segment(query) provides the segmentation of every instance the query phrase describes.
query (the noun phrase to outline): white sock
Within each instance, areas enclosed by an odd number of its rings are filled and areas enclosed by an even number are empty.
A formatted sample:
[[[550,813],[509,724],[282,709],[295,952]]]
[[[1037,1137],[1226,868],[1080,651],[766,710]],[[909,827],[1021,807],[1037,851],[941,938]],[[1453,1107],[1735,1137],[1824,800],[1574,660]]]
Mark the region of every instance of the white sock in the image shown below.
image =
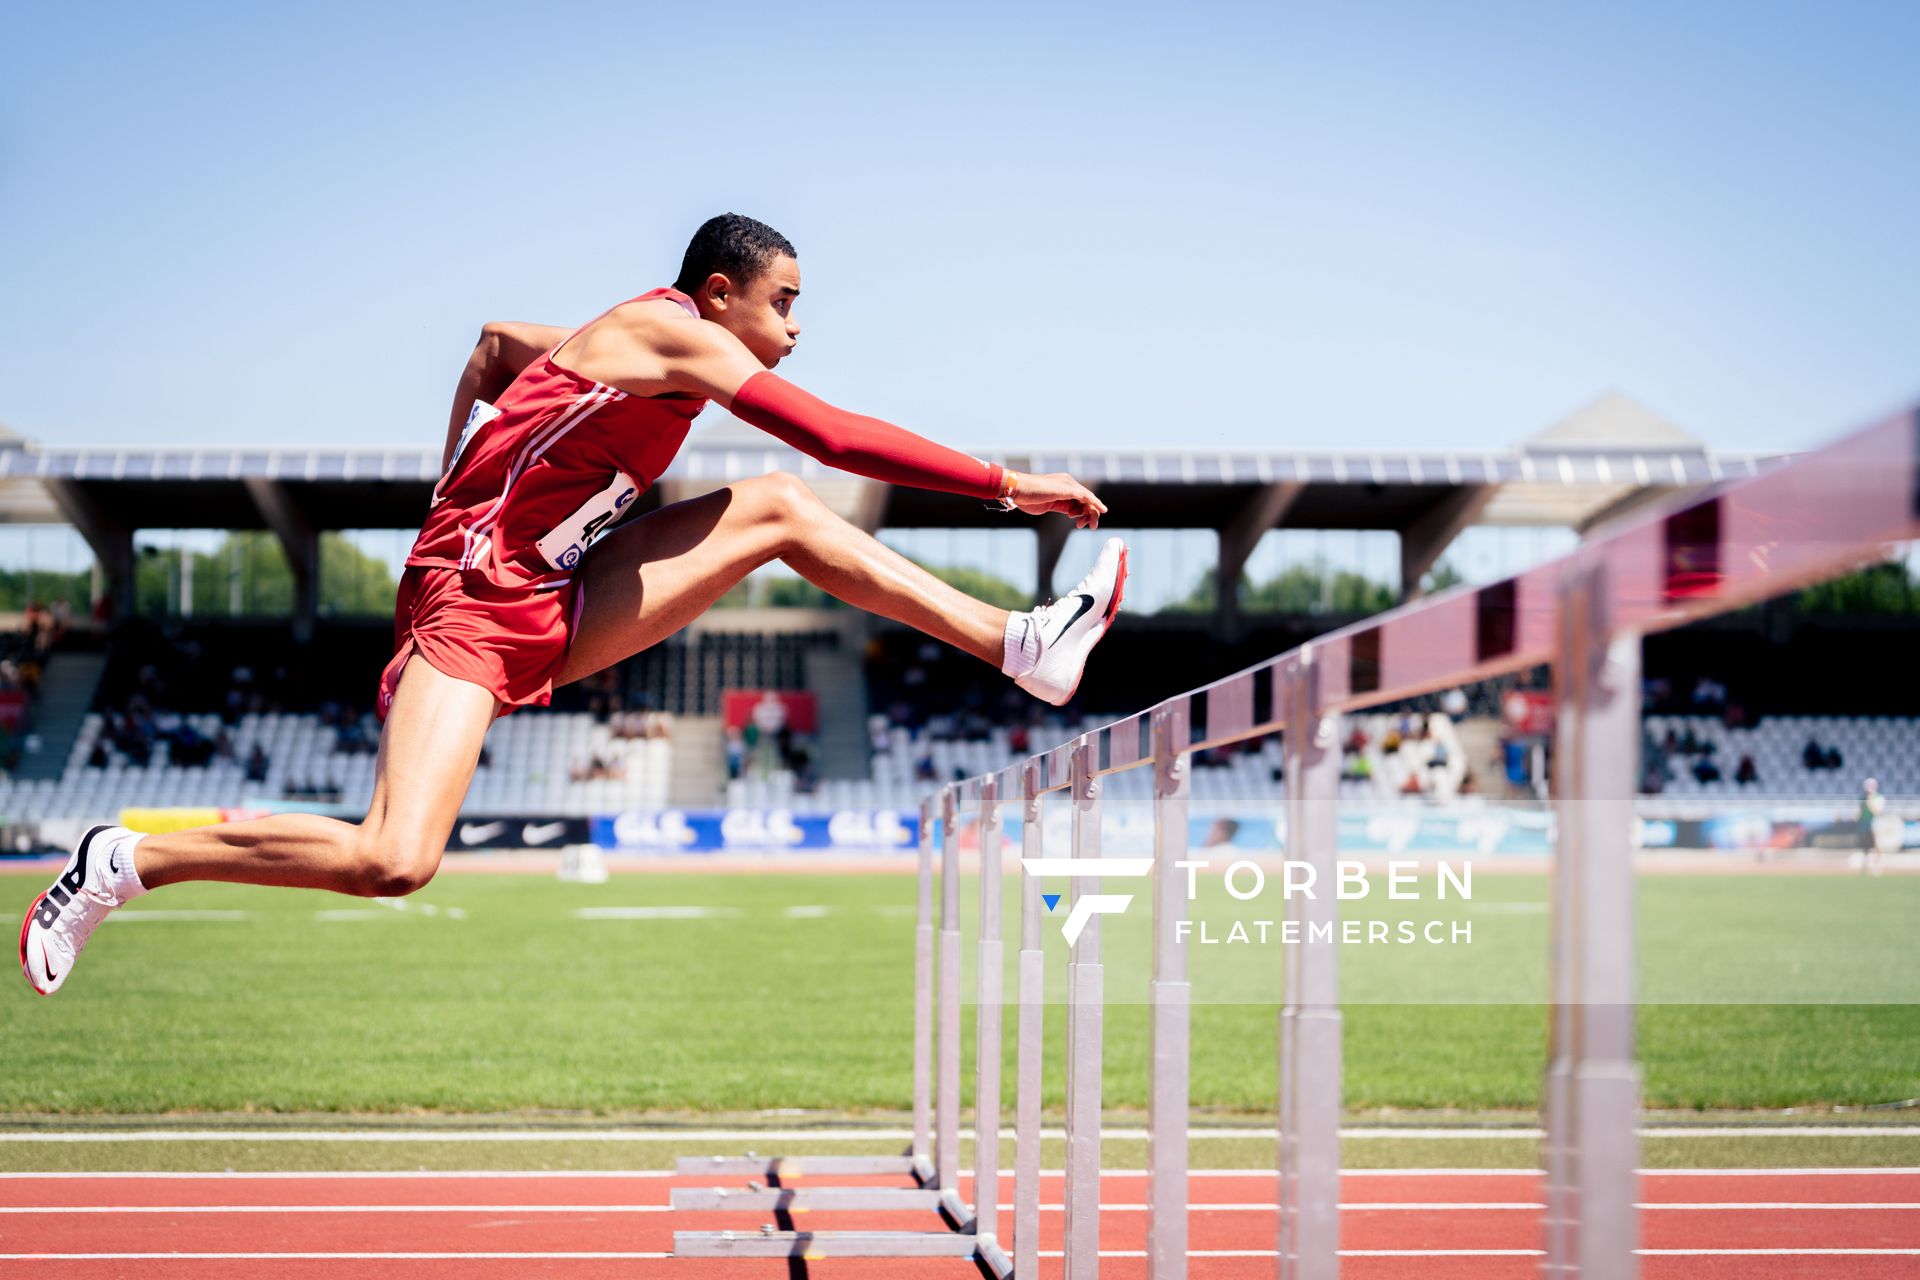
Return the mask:
[[[123,905],[149,891],[141,881],[135,867],[135,848],[145,835],[131,834],[112,842],[107,848],[108,860],[103,870],[105,882],[118,903]]]
[[[1009,614],[1003,641],[1003,673],[1016,680],[1030,673],[1037,664],[1039,653],[1038,635],[1031,612],[1015,612]]]

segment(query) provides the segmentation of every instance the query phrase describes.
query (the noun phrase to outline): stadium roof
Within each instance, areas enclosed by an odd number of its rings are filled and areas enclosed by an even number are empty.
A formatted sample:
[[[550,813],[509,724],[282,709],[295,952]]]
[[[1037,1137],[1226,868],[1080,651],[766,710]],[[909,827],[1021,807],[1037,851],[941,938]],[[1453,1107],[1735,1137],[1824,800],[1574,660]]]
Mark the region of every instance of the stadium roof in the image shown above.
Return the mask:
[[[1263,492],[1285,486],[1288,496],[1271,527],[1404,530],[1465,492],[1475,495],[1471,523],[1584,527],[1645,497],[1753,474],[1779,455],[1715,452],[1626,397],[1612,393],[1511,449],[1383,451],[1341,449],[1012,451],[988,456],[1026,471],[1067,471],[1099,491],[1124,527],[1225,528]],[[185,447],[180,446],[96,447],[34,444],[0,428],[0,522],[63,522],[53,488],[81,489],[132,528],[257,528],[263,525],[254,486],[282,484],[317,528],[416,527],[439,472],[439,449],[306,446]],[[665,475],[669,498],[777,469],[818,481],[846,478],[724,415],[697,429]],[[975,502],[937,493],[881,486],[878,527],[967,527],[991,525],[1001,517]]]

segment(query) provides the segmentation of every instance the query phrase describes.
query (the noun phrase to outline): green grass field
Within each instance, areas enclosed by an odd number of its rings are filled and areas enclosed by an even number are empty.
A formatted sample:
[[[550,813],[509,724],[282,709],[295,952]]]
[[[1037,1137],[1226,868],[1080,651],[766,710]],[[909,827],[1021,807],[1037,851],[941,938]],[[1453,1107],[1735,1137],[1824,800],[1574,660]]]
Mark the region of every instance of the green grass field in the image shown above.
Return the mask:
[[[0,1036],[11,1068],[0,1075],[0,1112],[70,1116],[209,1112],[735,1114],[782,1107],[845,1115],[898,1114],[909,1100],[913,880],[897,875],[718,875],[687,872],[620,876],[604,886],[566,885],[544,876],[446,874],[401,909],[316,893],[200,884],[154,894],[106,924],[67,989],[45,1000],[17,980],[0,999]],[[1345,1088],[1352,1110],[1535,1108],[1545,1049],[1545,918],[1539,877],[1482,877],[1475,883],[1472,948],[1348,948]],[[1682,1110],[1879,1104],[1920,1095],[1920,1004],[1693,1003],[1647,1004],[1639,1019],[1649,1107]],[[1727,876],[1646,878],[1642,886],[1645,987],[1686,996],[1727,980],[1734,1000],[1765,989],[1748,971],[1714,978],[1747,950],[1788,966],[1821,963],[1844,979],[1861,960],[1860,938],[1907,938],[1920,910],[1920,880]],[[1197,1116],[1265,1115],[1273,1104],[1277,948],[1196,961],[1192,1094]],[[1108,934],[1107,1103],[1118,1111],[1145,1107],[1146,1010],[1131,993],[1143,952],[1144,900]],[[1048,1013],[1047,1106],[1057,1116],[1064,1059],[1064,1009]],[[581,908],[709,907],[715,914],[692,918],[578,919]],[[0,875],[0,904],[17,919],[42,881]],[[1785,938],[1756,932],[1756,922],[1811,921]],[[1062,972],[1057,919],[1048,922],[1050,972]],[[1819,939],[1839,921],[1848,937]]]

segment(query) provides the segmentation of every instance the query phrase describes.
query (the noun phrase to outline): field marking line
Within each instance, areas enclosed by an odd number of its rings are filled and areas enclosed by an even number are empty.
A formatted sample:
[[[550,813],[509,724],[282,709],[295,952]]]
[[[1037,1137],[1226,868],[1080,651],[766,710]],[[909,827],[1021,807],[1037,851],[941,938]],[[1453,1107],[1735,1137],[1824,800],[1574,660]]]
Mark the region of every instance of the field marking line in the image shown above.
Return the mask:
[[[566,1142],[687,1141],[732,1143],[906,1141],[913,1137],[910,1129],[743,1130],[658,1130],[624,1129],[568,1130],[289,1130],[3,1131],[0,1140],[6,1142],[202,1142],[219,1141],[408,1142],[537,1141]],[[1920,1124],[1863,1126],[1641,1128],[1642,1138],[1751,1137],[1904,1137],[1920,1140]],[[1430,1139],[1450,1141],[1540,1140],[1541,1129],[1422,1129],[1342,1128],[1342,1138],[1369,1140],[1407,1140]],[[1189,1128],[1189,1141],[1277,1138],[1274,1128]],[[1146,1140],[1149,1131],[1138,1128],[1108,1129],[1102,1135],[1111,1140]],[[1044,1128],[1042,1139],[1064,1139],[1062,1128]],[[961,1140],[973,1141],[973,1131],[962,1129]]]
[[[124,922],[235,922],[256,919],[258,913],[246,910],[124,909],[110,913],[107,919]]]
[[[574,911],[574,919],[717,919],[723,915],[741,915],[741,910],[727,906],[585,906]]]

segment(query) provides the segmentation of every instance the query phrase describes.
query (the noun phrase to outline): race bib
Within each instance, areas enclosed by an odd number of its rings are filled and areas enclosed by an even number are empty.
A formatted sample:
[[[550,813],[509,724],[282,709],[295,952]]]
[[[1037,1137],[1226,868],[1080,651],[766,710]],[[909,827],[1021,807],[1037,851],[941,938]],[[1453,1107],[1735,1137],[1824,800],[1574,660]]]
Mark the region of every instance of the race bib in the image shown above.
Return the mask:
[[[615,472],[610,485],[588,499],[579,509],[537,542],[536,546],[545,561],[556,570],[569,571],[576,568],[589,546],[604,532],[622,518],[639,494],[635,481],[625,473]]]

